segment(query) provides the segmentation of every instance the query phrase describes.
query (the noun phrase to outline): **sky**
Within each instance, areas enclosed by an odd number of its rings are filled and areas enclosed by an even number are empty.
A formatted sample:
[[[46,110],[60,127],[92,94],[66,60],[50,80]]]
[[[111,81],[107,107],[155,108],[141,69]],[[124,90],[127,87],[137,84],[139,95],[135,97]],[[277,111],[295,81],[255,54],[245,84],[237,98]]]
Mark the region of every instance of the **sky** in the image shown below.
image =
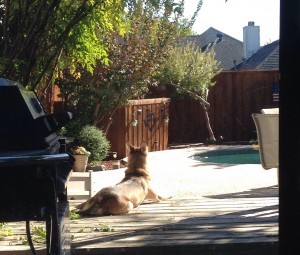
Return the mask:
[[[225,0],[203,0],[203,5],[199,12],[195,23],[192,30],[197,34],[201,34],[209,28],[212,27],[224,33],[241,41],[243,41],[243,27],[248,25],[248,21],[254,21],[254,25],[260,27],[260,42],[261,46],[279,39],[280,0],[228,0],[225,4]],[[191,17],[197,6],[197,0],[185,0],[185,17]]]

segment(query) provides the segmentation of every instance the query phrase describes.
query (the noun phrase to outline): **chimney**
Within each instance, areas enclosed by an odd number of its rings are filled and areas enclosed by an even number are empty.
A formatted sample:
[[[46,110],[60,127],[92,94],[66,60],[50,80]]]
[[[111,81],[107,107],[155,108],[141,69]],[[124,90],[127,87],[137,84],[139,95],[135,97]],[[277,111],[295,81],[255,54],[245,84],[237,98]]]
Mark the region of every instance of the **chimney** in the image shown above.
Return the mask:
[[[218,33],[217,36],[217,42],[219,42],[223,40],[223,34],[222,33]]]
[[[257,52],[257,51],[260,47],[260,30],[259,26],[255,26],[253,21],[249,21],[247,27],[246,25],[243,29],[243,33],[244,53],[244,58],[247,59]]]

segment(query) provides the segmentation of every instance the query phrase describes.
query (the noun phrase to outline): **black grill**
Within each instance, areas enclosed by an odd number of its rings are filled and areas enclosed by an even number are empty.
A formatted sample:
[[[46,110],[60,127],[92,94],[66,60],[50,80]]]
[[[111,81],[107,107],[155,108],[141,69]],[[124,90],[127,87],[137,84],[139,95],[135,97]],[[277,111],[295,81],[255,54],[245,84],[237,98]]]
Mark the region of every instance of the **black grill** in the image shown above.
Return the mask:
[[[59,137],[56,133],[57,130],[72,119],[72,114],[69,112],[63,112],[47,115],[42,105],[35,92],[26,90],[21,84],[6,79],[0,78],[0,196],[1,200],[0,215],[0,222],[19,221],[26,221],[27,226],[29,221],[33,220],[46,222],[47,241],[47,254],[70,254],[70,247],[67,232],[69,228],[68,223],[68,219],[69,207],[67,199],[67,189],[66,185],[69,177],[74,160],[65,150],[65,140]],[[30,249],[34,250],[32,244]]]

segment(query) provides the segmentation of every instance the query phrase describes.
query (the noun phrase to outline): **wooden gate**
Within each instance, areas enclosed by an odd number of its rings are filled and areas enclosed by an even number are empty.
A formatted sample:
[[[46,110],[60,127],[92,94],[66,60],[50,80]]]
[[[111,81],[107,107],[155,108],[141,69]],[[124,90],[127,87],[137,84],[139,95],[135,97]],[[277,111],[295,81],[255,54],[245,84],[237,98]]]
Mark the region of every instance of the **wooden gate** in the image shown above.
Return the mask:
[[[139,146],[143,140],[146,142],[149,148],[149,151],[158,151],[167,149],[168,141],[169,110],[170,98],[155,98],[153,99],[130,100],[129,106],[123,107],[116,111],[111,120],[112,122],[107,134],[107,138],[111,143],[111,151],[116,152],[119,159],[126,157],[126,141],[135,146]]]

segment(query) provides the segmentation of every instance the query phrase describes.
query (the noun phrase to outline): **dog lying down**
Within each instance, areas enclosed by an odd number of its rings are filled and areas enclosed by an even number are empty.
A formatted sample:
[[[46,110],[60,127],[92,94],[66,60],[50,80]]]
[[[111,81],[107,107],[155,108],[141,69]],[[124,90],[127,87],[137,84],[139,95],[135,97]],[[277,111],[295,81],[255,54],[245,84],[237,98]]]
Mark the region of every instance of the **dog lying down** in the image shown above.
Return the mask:
[[[164,198],[155,193],[152,188],[150,181],[151,181],[150,174],[147,169],[147,161],[148,147],[146,143],[143,141],[140,147],[135,147],[127,143],[128,155],[128,165],[125,173],[125,177],[119,183],[114,186],[106,187],[102,189],[92,197],[85,202],[75,207],[75,211],[80,214],[92,215],[97,216],[125,214],[142,203],[145,199],[150,200],[153,202],[158,202],[169,198]]]

